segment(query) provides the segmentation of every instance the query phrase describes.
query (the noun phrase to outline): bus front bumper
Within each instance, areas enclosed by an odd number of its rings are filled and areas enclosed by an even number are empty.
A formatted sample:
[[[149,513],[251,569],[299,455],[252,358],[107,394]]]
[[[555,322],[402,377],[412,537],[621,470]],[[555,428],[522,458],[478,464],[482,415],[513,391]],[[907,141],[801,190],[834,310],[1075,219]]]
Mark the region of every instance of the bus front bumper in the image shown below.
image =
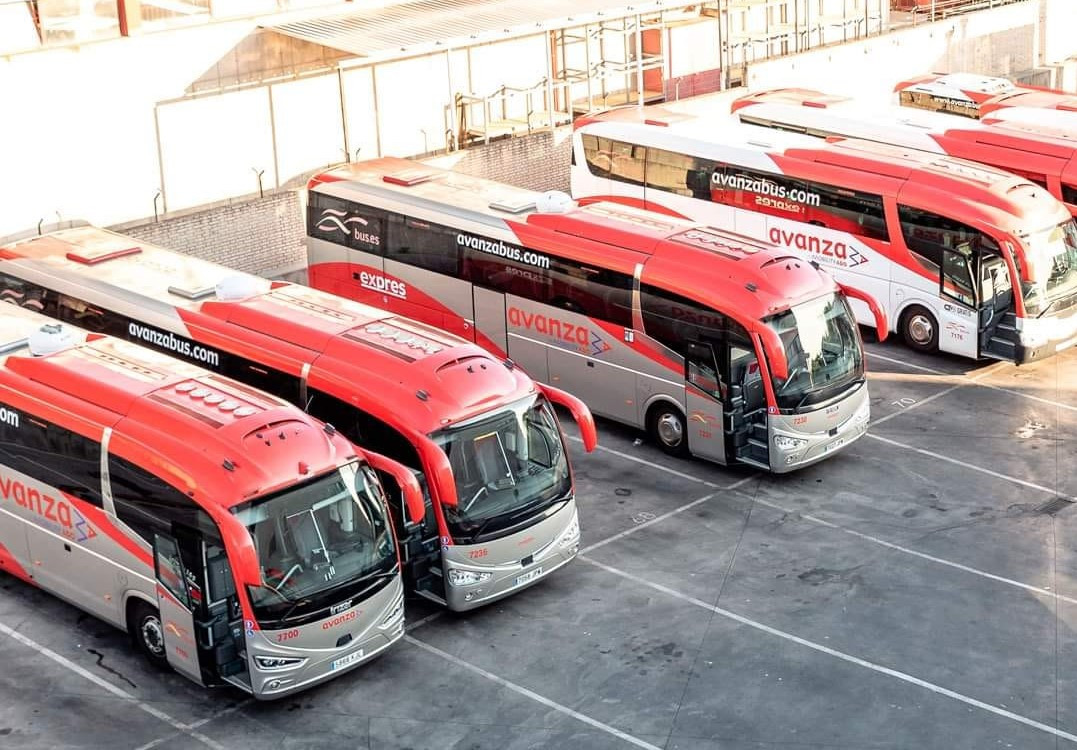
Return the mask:
[[[1065,317],[1029,318],[1019,320],[1018,342],[1015,348],[1015,363],[1026,364],[1053,356],[1077,343],[1077,312]]]
[[[571,520],[553,541],[532,555],[526,566],[519,561],[501,565],[480,565],[448,557],[453,553],[444,551],[446,569],[446,604],[452,611],[468,611],[514,594],[537,583],[573,560],[578,554],[580,537],[578,517],[573,507]]]
[[[258,700],[275,700],[298,692],[341,675],[371,661],[401,639],[405,634],[404,619],[403,588],[397,583],[393,605],[381,614],[381,620],[373,623],[357,638],[340,648],[314,649],[264,647],[258,643],[259,635],[247,640],[252,695]],[[271,658],[302,659],[300,664],[273,669],[264,669],[258,665],[258,656]]]
[[[771,471],[775,473],[786,473],[800,469],[828,458],[845,448],[866,434],[870,418],[870,402],[865,396],[864,401],[854,414],[843,423],[832,430],[824,433],[788,433],[772,429],[770,437],[770,459]]]

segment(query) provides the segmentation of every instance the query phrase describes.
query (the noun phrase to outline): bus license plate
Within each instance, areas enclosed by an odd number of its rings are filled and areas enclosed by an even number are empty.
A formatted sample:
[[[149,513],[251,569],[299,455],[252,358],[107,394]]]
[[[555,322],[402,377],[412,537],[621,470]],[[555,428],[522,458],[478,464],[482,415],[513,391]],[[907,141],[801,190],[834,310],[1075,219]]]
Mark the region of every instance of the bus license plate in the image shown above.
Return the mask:
[[[840,438],[826,445],[824,449],[824,454],[831,452],[838,449],[843,446],[845,442],[845,438]]]
[[[540,567],[532,570],[520,576],[515,579],[515,585],[518,586],[532,581],[541,576],[543,569]]]
[[[346,656],[336,660],[331,663],[331,670],[336,670],[350,665],[362,659],[364,655],[364,650],[361,649]]]

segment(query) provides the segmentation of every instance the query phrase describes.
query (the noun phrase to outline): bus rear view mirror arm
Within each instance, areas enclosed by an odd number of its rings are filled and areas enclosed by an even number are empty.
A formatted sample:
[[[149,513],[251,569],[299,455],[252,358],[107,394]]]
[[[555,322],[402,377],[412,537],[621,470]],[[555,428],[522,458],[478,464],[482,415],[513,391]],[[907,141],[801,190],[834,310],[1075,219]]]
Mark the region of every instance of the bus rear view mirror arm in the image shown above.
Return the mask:
[[[597,432],[593,416],[587,406],[578,398],[566,392],[552,386],[540,383],[539,386],[547,398],[553,403],[561,406],[568,410],[580,429],[585,451],[589,453],[593,451],[597,445]]]
[[[455,478],[446,453],[432,440],[427,436],[413,429],[407,428],[401,430],[419,453],[422,465],[429,469],[428,486],[436,499],[445,505],[453,508],[458,507],[458,498],[456,492]]]
[[[877,336],[878,341],[881,342],[885,340],[889,332],[888,321],[886,313],[873,297],[865,292],[845,284],[838,284],[842,291],[847,297],[861,300],[867,304],[875,320]]]
[[[425,505],[421,489],[413,472],[401,464],[375,452],[364,449],[364,453],[371,467],[390,475],[399,487],[407,509],[411,524],[421,523],[425,515]]]

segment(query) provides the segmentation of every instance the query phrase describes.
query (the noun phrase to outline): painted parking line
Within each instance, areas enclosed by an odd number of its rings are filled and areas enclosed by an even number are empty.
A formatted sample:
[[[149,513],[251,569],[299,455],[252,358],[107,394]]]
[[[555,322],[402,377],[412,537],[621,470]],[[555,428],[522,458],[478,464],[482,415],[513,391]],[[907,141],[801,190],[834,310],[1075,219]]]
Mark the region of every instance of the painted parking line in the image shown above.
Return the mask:
[[[1076,599],[1057,594],[1049,588],[1045,588],[1001,576],[979,569],[902,546],[868,534],[848,528],[756,496],[754,500],[762,505],[787,514],[798,514],[804,519],[901,553],[1007,585],[1066,602],[1077,603]],[[714,498],[719,493],[713,493],[697,500],[609,539],[600,541],[581,550],[582,555],[630,533],[634,533],[645,527]],[[629,460],[640,461],[658,470],[671,473],[679,477],[717,488],[714,483],[616,451],[604,449]],[[898,447],[925,452],[912,446],[876,436],[869,432],[866,436],[893,443]],[[720,490],[735,490],[748,481],[759,477],[755,474]],[[952,459],[945,459],[978,471],[989,471]],[[1022,484],[1023,480],[991,472],[1001,478]],[[1047,493],[1056,494],[1044,486],[1029,484],[1034,488]],[[937,397],[968,384],[963,383],[940,392]],[[925,399],[899,413],[900,415],[929,401]],[[885,417],[874,425],[890,417]]]
[[[869,356],[873,356],[883,360],[928,373],[971,380],[981,387],[1006,393],[1014,396],[1071,411],[1077,412],[1077,405],[1069,404],[997,385],[979,382],[984,376],[1010,363],[998,363],[990,367],[986,371],[971,375],[964,373],[949,373],[931,368],[911,364],[895,358],[869,352]]]
[[[646,750],[662,750],[659,747],[572,709],[468,662],[409,635],[405,635],[404,639],[409,643],[466,670],[479,675],[512,691],[615,737],[627,743]]]
[[[0,622],[0,633],[7,636],[42,655],[70,671],[97,685],[113,695],[129,702],[142,711],[171,726],[179,732],[215,750],[225,750],[224,746],[203,735],[190,725],[183,723],[157,708],[140,700],[133,695],[87,670],[63,656],[36,642],[8,626]]]
[[[598,444],[595,449],[663,472],[677,477],[715,489],[723,489],[721,485],[662,465],[633,455]],[[582,439],[578,436],[570,435],[566,436],[571,440],[582,443]]]
[[[741,490],[745,497],[762,506],[790,515],[795,515],[802,519],[843,533],[897,552],[974,575],[982,578],[1018,588],[1048,598],[1077,605],[1077,598],[1058,594],[1047,587],[1041,587],[1026,583],[922,552],[887,541],[881,538],[845,527],[810,514],[772,502],[756,495],[749,496]]]
[[[697,506],[710,500],[719,494],[715,492],[690,502],[638,525],[582,548],[579,554],[585,554],[613,542],[628,536]],[[748,476],[722,490],[735,490],[758,477]]]
[[[233,713],[253,703],[254,699],[247,699],[235,705],[198,720],[187,725],[189,729],[198,729],[207,724],[218,719]],[[180,735],[180,732],[174,732],[156,739],[136,748],[136,750],[150,750]]]
[[[878,435],[869,432],[866,437],[897,447],[955,465],[1027,488],[1050,494],[1071,502],[1077,502],[1077,497],[1057,492],[1053,489],[1027,480],[1022,479],[957,459],[949,457],[939,452],[931,451]]]
[[[581,560],[607,572],[655,590],[708,611],[715,615],[728,619],[775,637],[788,641],[869,670],[916,686],[995,715],[1027,726],[1071,743],[1077,743],[1077,735],[1058,729],[1005,709],[1000,708],[912,675],[838,650],[800,637],[701,600],[668,587],[586,557],[580,556]]]

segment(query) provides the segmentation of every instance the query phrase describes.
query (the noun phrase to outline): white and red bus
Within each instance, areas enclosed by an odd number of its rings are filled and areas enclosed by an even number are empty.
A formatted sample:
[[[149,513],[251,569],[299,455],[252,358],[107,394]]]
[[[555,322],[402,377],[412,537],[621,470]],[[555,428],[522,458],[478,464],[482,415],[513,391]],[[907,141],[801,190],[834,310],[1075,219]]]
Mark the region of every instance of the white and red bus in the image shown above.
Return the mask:
[[[308,247],[311,284],[338,294],[377,303],[470,336],[490,350],[520,363],[533,377],[555,383],[584,399],[595,413],[647,431],[664,450],[783,472],[818,461],[863,435],[870,414],[860,337],[844,295],[829,276],[783,250],[672,217],[614,204],[575,208],[564,194],[543,194],[394,158],[383,158],[336,168],[313,178],[309,184]]]
[[[407,583],[416,593],[454,610],[470,609],[524,589],[572,560],[578,551],[579,530],[572,473],[563,436],[552,404],[563,404],[579,422],[586,450],[595,447],[594,420],[581,401],[555,388],[537,384],[511,363],[499,361],[471,343],[392,313],[287,282],[274,282],[86,225],[0,246],[0,294],[37,306],[53,317],[153,347],[277,395],[332,425],[353,442],[386,455],[413,470],[426,491],[427,509],[419,523],[411,525],[396,499],[391,504],[398,530]]]
[[[967,161],[859,140],[822,141],[806,135],[768,130],[734,122],[717,101],[715,116],[667,116],[660,110],[622,109],[575,121],[570,184],[577,199],[626,201],[721,226],[795,250],[823,264],[841,283],[857,287],[883,303],[892,325],[914,349],[1025,362],[1053,354],[1077,339],[1077,228],[1065,207],[1045,190],[1024,178]],[[873,317],[858,309],[858,320],[871,325]]]
[[[1077,112],[1077,94],[1055,90],[1022,88],[1009,93],[998,95],[982,103],[980,108],[981,116],[1016,107],[1047,110],[1054,110],[1066,112]]]
[[[281,400],[195,366],[119,339],[81,331],[26,309],[5,304],[0,321],[0,570],[34,584],[128,633],[153,664],[170,667],[201,685],[231,684],[261,699],[281,697],[331,678],[374,657],[403,636],[403,591],[398,549],[379,480],[362,455],[340,433]],[[371,462],[399,478],[420,513],[423,503],[418,485],[405,468],[371,454]]]
[[[1028,87],[1019,87],[1006,78],[984,76],[977,74],[960,72],[947,74],[934,73],[916,77],[896,84],[893,90],[897,95],[899,104],[903,106],[976,118],[980,117],[982,104],[997,97],[1036,90]]]
[[[754,93],[737,99],[732,105],[733,112],[742,123],[825,138],[843,137],[867,140],[974,161],[1019,175],[1045,188],[1077,216],[1077,115],[1066,114],[1074,119],[1072,131],[1036,123],[1028,117],[986,115],[979,122],[932,112],[914,112],[907,108],[868,106],[850,99],[842,100],[814,90],[780,89]],[[1030,110],[1003,110],[1013,112]]]

